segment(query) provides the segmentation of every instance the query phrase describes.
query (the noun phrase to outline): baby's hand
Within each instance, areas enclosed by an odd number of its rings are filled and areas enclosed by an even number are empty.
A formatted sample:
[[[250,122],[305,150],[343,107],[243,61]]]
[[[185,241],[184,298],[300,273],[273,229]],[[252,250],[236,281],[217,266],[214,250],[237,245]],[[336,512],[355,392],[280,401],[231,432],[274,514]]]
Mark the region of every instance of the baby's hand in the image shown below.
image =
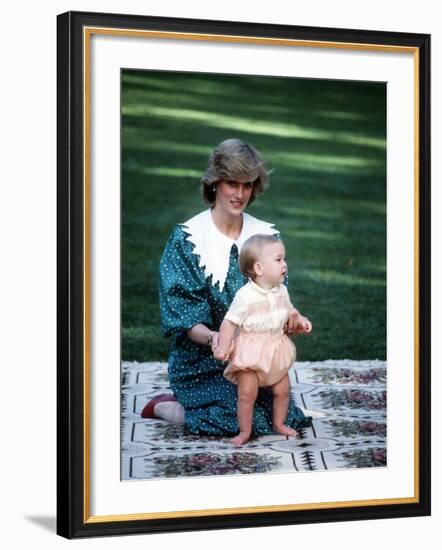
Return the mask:
[[[284,327],[284,332],[289,335],[293,334],[297,332],[297,328],[300,315],[295,309],[292,309],[289,314],[287,322]]]
[[[217,360],[221,361],[225,361],[228,359],[229,355],[229,350],[226,350],[218,346],[214,351],[214,358]]]
[[[296,329],[296,333],[300,334],[304,333],[306,334],[311,332],[312,330],[312,324],[309,319],[301,315],[300,314],[298,321],[298,323]]]

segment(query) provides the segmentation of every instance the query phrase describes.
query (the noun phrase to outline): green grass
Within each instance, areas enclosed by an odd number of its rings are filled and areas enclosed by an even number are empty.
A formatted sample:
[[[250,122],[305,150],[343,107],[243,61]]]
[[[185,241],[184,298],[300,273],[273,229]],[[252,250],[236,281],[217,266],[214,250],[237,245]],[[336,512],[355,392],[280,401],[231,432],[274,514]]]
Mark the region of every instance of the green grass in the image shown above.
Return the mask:
[[[158,302],[158,263],[171,228],[205,208],[200,197],[199,180],[206,167],[209,154],[216,144],[229,137],[238,137],[251,143],[262,153],[273,173],[270,179],[270,188],[247,209],[253,215],[276,224],[286,245],[289,268],[289,289],[295,306],[312,320],[314,329],[310,336],[296,338],[299,360],[386,358],[386,89],[384,84],[276,78],[133,71],[125,70],[122,76],[122,349],[123,360],[167,360],[169,341],[162,338]]]

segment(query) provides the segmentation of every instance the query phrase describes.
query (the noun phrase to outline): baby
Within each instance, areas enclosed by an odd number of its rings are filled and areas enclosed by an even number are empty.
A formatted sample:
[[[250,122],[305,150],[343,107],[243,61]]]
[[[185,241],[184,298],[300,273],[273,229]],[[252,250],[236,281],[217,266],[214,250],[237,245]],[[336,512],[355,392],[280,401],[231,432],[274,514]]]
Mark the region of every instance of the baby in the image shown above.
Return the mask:
[[[287,272],[284,243],[275,235],[263,235],[259,234],[248,239],[242,247],[239,262],[242,273],[249,277],[249,282],[238,291],[220,327],[218,345],[214,351],[214,357],[221,361],[230,361],[223,375],[238,386],[238,410],[239,434],[231,440],[233,445],[240,446],[247,442],[251,435],[254,404],[258,394],[258,387],[271,386],[273,397],[273,427],[276,432],[288,436],[299,435],[296,431],[285,424],[288,410],[290,391],[288,372],[296,357],[295,346],[283,331],[286,325],[298,333],[311,333],[312,323],[300,314],[291,303],[287,289],[283,282]]]

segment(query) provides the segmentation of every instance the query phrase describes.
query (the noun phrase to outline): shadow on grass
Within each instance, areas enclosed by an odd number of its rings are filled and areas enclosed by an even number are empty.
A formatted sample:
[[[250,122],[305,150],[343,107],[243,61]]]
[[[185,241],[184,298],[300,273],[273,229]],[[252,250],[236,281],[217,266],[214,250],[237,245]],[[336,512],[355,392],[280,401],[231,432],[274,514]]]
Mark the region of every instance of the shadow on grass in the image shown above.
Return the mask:
[[[129,360],[166,360],[169,343],[161,338],[158,302],[158,262],[171,229],[203,209],[198,183],[206,167],[209,154],[215,145],[227,137],[239,137],[254,144],[263,154],[273,173],[270,187],[249,209],[250,214],[275,223],[285,241],[290,271],[290,291],[298,308],[312,319],[315,327],[313,335],[296,343],[305,360],[385,358],[386,274],[386,151],[385,86],[381,84],[260,77],[196,75],[132,71],[123,73],[122,236],[123,358]]]

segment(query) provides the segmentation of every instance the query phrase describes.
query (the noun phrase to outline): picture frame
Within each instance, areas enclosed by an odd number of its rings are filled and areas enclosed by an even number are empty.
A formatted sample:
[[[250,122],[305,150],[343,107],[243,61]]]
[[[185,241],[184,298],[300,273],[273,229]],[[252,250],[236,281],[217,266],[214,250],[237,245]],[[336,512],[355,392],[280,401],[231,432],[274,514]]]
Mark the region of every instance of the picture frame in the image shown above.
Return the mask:
[[[67,538],[234,528],[430,515],[430,135],[430,35],[422,34],[310,27],[77,12],[58,15],[57,29],[57,308],[57,534]],[[324,495],[316,501],[290,502],[265,495],[256,504],[246,503],[190,508],[140,509],[127,513],[118,508],[104,514],[95,512],[93,504],[99,490],[92,482],[99,470],[92,460],[103,435],[93,422],[97,387],[95,372],[97,358],[94,341],[98,334],[91,319],[98,307],[107,308],[103,302],[94,302],[95,286],[91,284],[91,274],[100,252],[91,234],[100,229],[98,220],[93,219],[97,198],[93,186],[96,149],[92,147],[91,136],[94,131],[92,120],[94,80],[99,69],[93,46],[94,36],[142,43],[145,39],[174,44],[190,44],[197,49],[204,45],[226,45],[230,48],[274,48],[274,58],[286,51],[307,49],[321,56],[333,50],[342,54],[357,52],[364,56],[374,53],[406,57],[412,69],[408,92],[412,97],[412,158],[407,158],[407,168],[411,173],[412,185],[407,191],[411,206],[412,239],[404,253],[412,267],[411,291],[406,298],[412,305],[413,317],[411,321],[413,357],[407,368],[413,381],[411,394],[404,403],[414,410],[410,454],[412,490],[410,494],[348,499],[339,495],[334,499]],[[169,480],[162,482],[172,500],[174,492],[191,491],[192,484]],[[119,410],[118,395],[112,394],[115,408]],[[404,208],[406,222],[410,208]],[[392,204],[391,193],[387,201]]]

